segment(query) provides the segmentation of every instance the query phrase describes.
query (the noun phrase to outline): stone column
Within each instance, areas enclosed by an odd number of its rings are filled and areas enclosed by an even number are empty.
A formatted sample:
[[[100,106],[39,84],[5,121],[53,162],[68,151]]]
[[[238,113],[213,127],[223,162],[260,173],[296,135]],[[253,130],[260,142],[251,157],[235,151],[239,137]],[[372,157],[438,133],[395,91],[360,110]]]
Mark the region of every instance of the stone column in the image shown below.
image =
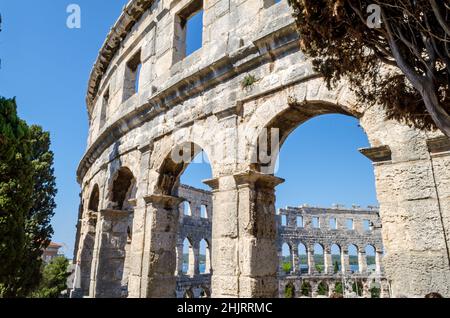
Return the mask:
[[[380,298],[389,298],[391,297],[390,292],[390,287],[388,281],[384,279],[383,278],[380,282]]]
[[[377,250],[375,254],[376,272],[376,274],[381,274],[382,272],[382,260],[383,254],[382,252]]]
[[[371,298],[370,285],[370,280],[367,280],[363,282],[363,286],[362,297],[365,298]]]
[[[94,255],[97,218],[97,213],[93,211],[88,211],[87,216],[83,219],[80,220],[81,228],[80,242],[79,246],[76,276],[76,279],[79,283],[74,293],[78,297],[84,297],[89,296],[92,266]]]
[[[333,294],[336,287],[336,281],[332,281],[330,280],[328,284],[328,289],[329,287],[328,293],[328,297],[329,297]]]
[[[327,274],[333,274],[334,272],[334,267],[332,261],[331,247],[327,246],[325,246],[324,249],[324,272]]]
[[[361,249],[358,253],[358,262],[359,272],[365,274],[363,273],[367,273],[367,262],[366,255],[365,251],[361,251]]]
[[[193,248],[192,246],[193,252],[192,262],[190,258],[190,266],[189,264],[191,274],[194,276],[196,276],[200,275],[199,266],[200,251],[199,246],[194,244]],[[192,270],[191,267],[191,262],[192,264]],[[196,298],[198,298],[197,296]]]
[[[280,248],[278,252],[278,271],[279,275],[284,275],[286,274],[283,269],[283,257],[282,248]]]
[[[307,249],[308,270],[309,275],[314,275],[312,274],[316,273],[315,263],[314,256],[314,247],[312,246],[308,246]]]
[[[118,298],[122,297],[122,281],[125,262],[125,247],[127,243],[127,234],[129,211],[107,209],[100,211],[100,223],[98,249],[97,269],[95,268],[94,282],[90,285],[93,290],[93,297],[98,298]]]
[[[314,281],[312,281],[310,282],[311,288],[311,297],[313,298],[317,298],[318,294],[318,290],[317,292],[318,286],[318,282]]]
[[[179,214],[178,205],[183,201],[180,198],[166,195],[151,195],[144,198],[147,205],[148,218],[149,223],[147,226],[143,262],[143,271],[141,297],[152,298],[172,298],[175,296],[176,284],[176,278],[175,274],[176,266],[176,255],[177,235]]]
[[[183,274],[183,242],[178,242],[176,249],[177,249],[177,254],[176,252],[177,258],[177,268],[176,272],[178,276],[182,276]]]
[[[277,273],[279,261],[276,244],[275,195],[274,187],[284,181],[272,176],[249,171],[238,175],[226,176],[205,182],[213,188],[213,204],[212,261],[213,272],[212,279],[212,297],[240,297],[244,298],[263,297],[278,297],[278,290]]]
[[[292,249],[291,253],[292,259],[292,268],[291,273],[295,275],[299,274],[300,272],[300,268],[298,250],[298,246],[294,244],[293,246],[292,244]]]
[[[446,238],[450,224],[444,215],[449,215],[449,209],[442,205],[443,194],[449,193],[450,173],[448,167],[450,160],[449,152],[450,144],[448,137],[439,145],[428,139],[425,133],[403,127],[396,127],[389,130],[389,139],[386,141],[387,145],[363,150],[364,154],[374,162],[375,176],[378,200],[380,204],[380,214],[382,225],[383,242],[386,252],[383,263],[386,275],[390,282],[392,296],[422,297],[430,292],[437,292],[446,297],[450,297],[450,257],[448,251],[449,242]],[[440,168],[433,165],[433,160],[439,158]]]
[[[344,249],[342,249],[341,254],[341,266],[342,272],[345,276],[345,274],[349,274],[351,273],[350,262],[349,257],[348,250]]]

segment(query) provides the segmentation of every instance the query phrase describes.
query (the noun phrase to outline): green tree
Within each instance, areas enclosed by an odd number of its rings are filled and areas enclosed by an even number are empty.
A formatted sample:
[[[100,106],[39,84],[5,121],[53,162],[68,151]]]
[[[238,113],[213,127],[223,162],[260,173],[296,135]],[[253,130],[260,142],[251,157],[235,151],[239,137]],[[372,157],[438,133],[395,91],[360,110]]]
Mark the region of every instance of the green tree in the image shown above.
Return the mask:
[[[28,127],[24,121],[19,119],[15,100],[0,97],[0,261],[0,297],[13,297],[20,292],[20,284],[17,275],[17,268],[23,261],[25,253],[26,237],[25,227],[26,217],[32,205],[33,183],[33,168],[31,160],[31,151],[29,141],[30,133]]]
[[[318,295],[325,296],[328,294],[328,287],[324,282],[320,282],[318,286],[318,287],[317,291]]]
[[[301,286],[301,295],[304,296],[310,296],[311,292],[311,285],[307,282],[303,282]]]
[[[285,288],[285,298],[295,298],[295,285],[294,287],[293,283],[288,283]]]
[[[438,128],[450,138],[450,51],[448,47],[450,39],[450,8],[448,1],[424,0],[288,0],[293,9],[301,39],[300,45],[303,51],[313,59],[314,69],[324,77],[330,87],[342,79],[347,79],[361,102],[371,105],[377,103],[383,106],[389,119],[395,119],[420,129]]]
[[[334,293],[342,295],[344,294],[344,290],[342,282],[338,282],[335,284]]]
[[[338,273],[339,271],[339,266],[338,261],[335,261],[334,264],[334,273]]]
[[[43,273],[41,282],[38,289],[32,294],[32,297],[39,298],[58,298],[61,294],[61,293],[67,289],[67,279],[70,274],[67,270],[69,262],[65,257],[60,256],[55,258],[48,264],[43,268]]]
[[[322,273],[324,269],[324,265],[318,264],[317,265],[316,263],[315,268],[318,273]]]
[[[285,273],[288,274],[291,272],[292,266],[290,262],[285,262],[282,264],[282,268]]]
[[[54,213],[56,189],[53,165],[53,154],[50,150],[50,135],[39,127],[35,126],[28,127],[26,123],[17,117],[17,107],[14,99],[0,98],[0,260],[0,297],[25,297],[38,286],[41,278],[42,252],[49,244],[53,231],[50,222]]]
[[[44,132],[40,126],[30,126],[30,142],[34,174],[34,186],[32,198],[33,205],[27,214],[25,222],[26,241],[25,244],[25,253],[21,268],[19,267],[17,277],[19,277],[21,289],[17,296],[26,296],[38,286],[41,278],[42,254],[49,244],[53,233],[53,229],[50,222],[54,214],[55,205],[56,186],[53,165],[54,154],[50,150],[50,136],[48,132]]]

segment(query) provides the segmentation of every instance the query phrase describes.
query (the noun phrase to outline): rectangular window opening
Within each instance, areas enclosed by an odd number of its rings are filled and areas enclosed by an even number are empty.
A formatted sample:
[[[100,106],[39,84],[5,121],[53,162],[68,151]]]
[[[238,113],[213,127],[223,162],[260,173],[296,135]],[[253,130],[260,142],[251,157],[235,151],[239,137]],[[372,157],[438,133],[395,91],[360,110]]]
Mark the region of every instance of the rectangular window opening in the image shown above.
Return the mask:
[[[312,220],[312,224],[313,228],[317,228],[316,229],[320,228],[320,221],[319,217],[313,217]]]
[[[128,99],[134,95],[139,92],[140,84],[140,75],[142,66],[141,59],[141,52],[139,51],[127,62],[126,69],[124,88],[124,101]]]
[[[371,230],[371,224],[370,220],[363,220],[363,230],[367,232]]]
[[[336,230],[337,228],[337,222],[336,218],[330,218],[329,223],[330,229],[332,230]]]
[[[349,230],[354,230],[354,224],[353,219],[347,219],[346,223],[348,231]]]
[[[194,0],[185,8],[178,13],[176,21],[175,33],[175,63],[190,55],[201,48],[203,44],[203,17],[204,13],[203,4],[203,0]]]
[[[297,217],[296,221],[297,225],[298,228],[302,228],[304,227],[303,218],[302,216],[297,216]]]
[[[109,88],[107,88],[103,96],[101,107],[100,122],[100,128],[101,130],[104,126],[106,122],[107,116],[107,109],[109,106],[110,95]]]

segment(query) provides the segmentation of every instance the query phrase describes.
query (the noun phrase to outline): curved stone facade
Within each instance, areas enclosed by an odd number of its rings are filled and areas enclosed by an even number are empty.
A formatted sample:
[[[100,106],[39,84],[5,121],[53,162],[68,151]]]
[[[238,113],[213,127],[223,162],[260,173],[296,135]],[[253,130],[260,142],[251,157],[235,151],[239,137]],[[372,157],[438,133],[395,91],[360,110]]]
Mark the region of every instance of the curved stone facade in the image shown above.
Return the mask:
[[[297,35],[287,1],[255,0],[131,0],[108,36],[90,77],[87,100],[90,121],[88,146],[78,168],[77,177],[82,188],[76,246],[77,282],[84,294],[93,297],[174,297],[179,196],[178,192],[179,178],[190,159],[203,149],[211,162],[213,178],[207,182],[213,188],[212,249],[212,296],[269,297],[278,295],[275,202],[275,188],[282,180],[272,175],[275,161],[259,155],[265,144],[272,147],[277,134],[282,144],[294,129],[312,117],[330,113],[338,113],[357,117],[373,147],[362,152],[373,160],[386,255],[384,263],[393,295],[421,296],[432,291],[450,296],[449,234],[450,220],[450,161],[448,140],[436,133],[419,132],[392,121],[386,121],[379,107],[367,107],[358,103],[345,83],[330,91],[299,50]],[[203,46],[191,55],[184,56],[184,25],[188,16],[203,7]],[[89,202],[98,192],[98,202],[93,209]]]
[[[280,210],[276,218],[278,226],[277,237],[278,252],[280,259],[278,277],[280,297],[285,297],[286,286],[293,286],[295,292],[292,297],[319,297],[319,284],[324,284],[328,290],[326,296],[331,295],[335,290],[337,284],[342,284],[342,292],[346,297],[353,296],[371,297],[371,287],[377,286],[381,297],[389,297],[389,290],[382,265],[383,249],[379,214],[377,210],[365,210],[358,208],[350,209],[336,208],[289,207]],[[181,298],[205,298],[210,297],[211,284],[211,275],[210,260],[212,221],[212,193],[183,185],[181,185],[178,193],[183,202],[179,207],[180,215],[177,239],[177,272],[176,297]],[[320,256],[323,268],[318,271],[314,263],[314,244],[320,244],[324,252]],[[282,266],[285,262],[282,248],[285,243],[289,246],[290,254],[291,271],[285,272]],[[351,244],[356,248],[358,266],[356,270],[350,267],[350,257],[348,248]],[[204,272],[200,272],[200,243],[203,239],[207,242],[203,264],[205,268]],[[302,269],[300,265],[299,245],[303,243],[307,266]],[[373,249],[373,266],[368,266],[365,248],[370,245]],[[338,264],[333,264],[332,245],[338,246],[339,266],[335,268]],[[183,250],[185,239],[190,243],[188,261],[182,258],[187,252]],[[353,290],[355,282],[361,285],[361,289],[357,295]],[[205,207],[206,214],[200,214],[201,206]],[[309,291],[302,290],[305,284],[309,285]],[[183,272],[183,264],[187,265],[188,269]],[[317,218],[317,223],[313,222],[313,218]],[[351,223],[347,224],[350,219]]]

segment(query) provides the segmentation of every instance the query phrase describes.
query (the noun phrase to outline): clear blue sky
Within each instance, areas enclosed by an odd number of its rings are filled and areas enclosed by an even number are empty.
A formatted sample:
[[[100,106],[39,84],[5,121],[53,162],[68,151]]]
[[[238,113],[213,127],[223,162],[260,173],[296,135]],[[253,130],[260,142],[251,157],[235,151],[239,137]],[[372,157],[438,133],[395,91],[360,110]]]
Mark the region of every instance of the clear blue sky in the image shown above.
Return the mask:
[[[67,245],[67,256],[71,256],[74,243],[80,189],[75,176],[77,166],[86,148],[88,126],[85,98],[88,77],[98,52],[109,30],[128,0],[79,0],[75,1],[55,0],[31,0],[19,1],[6,0],[0,2],[0,10],[3,20],[2,31],[0,35],[0,57],[2,64],[0,71],[0,96],[17,97],[20,116],[31,124],[39,124],[52,133],[52,149],[55,153],[55,167],[58,189],[56,214],[53,220],[55,232],[54,241]],[[357,148],[368,146],[366,137],[354,119],[336,115],[330,115],[314,119],[298,128],[289,138],[281,151],[280,168],[277,175],[286,179],[286,183],[278,187],[277,207],[307,203],[314,205],[329,206],[334,203],[370,205],[376,205],[373,171],[370,161],[357,152]],[[204,164],[192,164],[182,177],[182,181],[192,185],[201,186],[201,180],[211,177],[209,167]],[[66,24],[67,15],[66,8],[71,3],[77,3],[82,9],[82,29],[67,29]],[[188,45],[188,50],[197,45]]]

